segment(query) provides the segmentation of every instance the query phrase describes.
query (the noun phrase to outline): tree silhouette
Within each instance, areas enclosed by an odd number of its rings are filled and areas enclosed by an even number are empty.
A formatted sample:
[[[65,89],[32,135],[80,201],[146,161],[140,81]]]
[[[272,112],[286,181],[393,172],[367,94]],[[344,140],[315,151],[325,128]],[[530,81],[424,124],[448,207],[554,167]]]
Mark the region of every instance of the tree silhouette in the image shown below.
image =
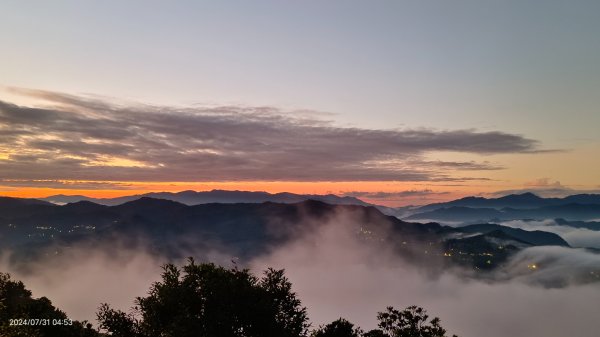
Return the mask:
[[[339,319],[319,328],[311,334],[311,337],[361,337],[362,333],[361,329],[356,327],[351,323],[345,319],[339,317]]]
[[[423,308],[415,306],[411,306],[401,311],[397,310],[392,307],[388,307],[385,312],[379,312],[377,316],[379,323],[379,329],[375,329],[363,333],[361,329],[348,321],[342,318],[319,328],[312,333],[311,337],[445,337],[446,330],[441,327],[439,318],[434,318],[428,322],[429,317]]]
[[[32,298],[32,294],[21,281],[13,281],[8,273],[0,273],[0,336],[5,337],[91,337],[98,336],[97,332],[91,329],[91,325],[86,324],[87,322],[70,321],[65,313],[54,307],[49,299],[45,297],[36,299]],[[29,319],[39,319],[36,324],[11,325],[11,320],[24,320],[29,321]]]
[[[64,322],[68,320],[67,315],[58,309],[45,297],[34,299],[21,281],[12,281],[9,274],[0,273],[0,337],[98,337],[102,336],[129,337],[307,337],[309,325],[305,308],[292,290],[292,285],[285,276],[283,270],[267,269],[260,278],[253,275],[246,269],[226,269],[211,263],[197,264],[191,259],[181,269],[169,263],[163,267],[162,280],[151,285],[147,297],[137,297],[132,312],[128,313],[113,309],[107,304],[102,304],[96,316],[101,326],[107,333],[97,333],[88,322],[73,321],[72,324],[20,325],[15,326],[8,323],[14,319],[42,319],[51,322]],[[430,319],[423,307],[411,306],[401,311],[390,307],[377,314],[378,328],[364,333],[361,329],[342,317],[311,332],[310,337],[446,337],[446,330],[441,327],[439,318]]]
[[[445,337],[446,331],[440,325],[440,319],[436,317],[428,322],[429,317],[423,308],[415,306],[411,306],[401,311],[397,310],[392,307],[388,307],[385,312],[379,312],[377,316],[380,330],[373,330],[367,333],[364,337]]]
[[[192,258],[181,270],[170,263],[163,267],[162,281],[154,283],[151,287],[147,297],[138,297],[133,312],[128,314],[111,309],[106,303],[102,305],[97,315],[100,326],[114,336],[149,337],[159,336],[182,337],[192,336],[197,337],[295,337],[306,336],[309,325],[305,309],[291,289],[291,284],[284,275],[284,270],[266,269],[262,278],[254,277],[248,270],[228,269],[210,263],[196,264]]]
[[[362,337],[389,337],[383,331],[378,329],[373,329],[375,330],[371,330],[363,334]]]

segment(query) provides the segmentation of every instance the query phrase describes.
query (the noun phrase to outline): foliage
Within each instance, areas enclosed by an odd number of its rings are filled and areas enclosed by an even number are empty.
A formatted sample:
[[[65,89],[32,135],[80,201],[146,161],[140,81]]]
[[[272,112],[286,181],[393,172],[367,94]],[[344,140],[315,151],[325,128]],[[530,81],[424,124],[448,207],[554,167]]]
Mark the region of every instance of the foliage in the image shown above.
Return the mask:
[[[371,330],[365,333],[364,333],[362,337],[389,337],[383,331],[378,329],[373,329],[375,330]]]
[[[31,297],[32,293],[19,281],[13,281],[8,274],[0,273],[0,337],[98,337],[102,336],[131,337],[307,337],[309,325],[306,310],[292,290],[292,285],[285,276],[283,270],[267,269],[261,277],[256,277],[246,269],[226,269],[211,263],[197,264],[190,258],[189,263],[181,268],[168,264],[163,267],[162,280],[153,284],[146,297],[135,298],[135,306],[130,314],[112,308],[107,304],[102,304],[97,314],[100,327],[108,333],[104,335],[93,330],[90,323],[74,321],[70,324],[23,325],[17,326],[9,325],[10,319],[43,319],[49,322],[68,321],[67,315],[53,306],[49,299],[43,297],[36,299]],[[365,333],[361,329],[342,317],[311,332],[310,337],[446,337],[446,330],[441,327],[439,318],[430,319],[423,307],[411,306],[403,310],[397,310],[391,307],[377,314],[378,328]]]
[[[321,327],[312,333],[311,337],[360,337],[362,333],[361,328],[355,328],[354,324],[342,318],[339,319]]]
[[[283,270],[268,269],[260,279],[253,275],[246,269],[226,269],[210,263],[196,265],[192,258],[181,270],[170,263],[163,267],[162,281],[153,283],[147,297],[137,297],[133,313],[128,314],[112,309],[106,304],[102,305],[97,315],[100,326],[114,336],[151,337],[157,336],[166,337],[269,337],[295,337],[306,336],[308,327],[306,311],[291,289],[291,284],[285,276]]]
[[[377,317],[379,321],[379,326],[381,333],[376,330],[369,332],[371,334],[366,337],[388,336],[386,337],[445,337],[446,330],[440,326],[440,319],[436,317],[428,322],[429,317],[423,308],[415,306],[411,306],[401,311],[388,306],[387,311],[378,313]]]
[[[445,337],[446,330],[440,326],[440,319],[436,317],[429,321],[429,317],[423,308],[415,306],[411,306],[401,311],[397,310],[392,307],[388,307],[385,312],[379,312],[377,316],[379,323],[379,328],[363,333],[361,329],[355,326],[347,320],[341,318],[333,322],[314,331],[311,337]]]
[[[32,293],[25,286],[22,282],[11,280],[10,274],[0,273],[0,336],[7,337],[89,337],[98,336],[98,333],[91,329],[91,325],[87,325],[85,322],[70,321],[65,313],[55,308],[47,297],[43,297],[36,299],[32,298]],[[24,320],[29,321],[29,319],[39,319],[36,324],[16,325],[11,325],[11,320]],[[41,320],[45,324],[40,324]]]

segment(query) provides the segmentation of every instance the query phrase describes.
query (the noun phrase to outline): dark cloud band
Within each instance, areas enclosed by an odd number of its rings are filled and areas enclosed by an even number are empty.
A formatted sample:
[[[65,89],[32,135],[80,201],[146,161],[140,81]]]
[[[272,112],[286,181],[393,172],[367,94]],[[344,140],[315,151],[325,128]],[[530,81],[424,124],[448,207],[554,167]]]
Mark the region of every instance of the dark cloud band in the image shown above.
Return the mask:
[[[51,102],[51,108],[26,107],[0,101],[0,155],[0,176],[6,179],[62,179],[127,181],[220,181],[243,180],[334,181],[412,181],[453,180],[447,170],[486,170],[499,168],[488,163],[426,161],[423,156],[430,151],[455,151],[480,154],[537,152],[537,142],[521,136],[502,132],[478,132],[474,130],[441,131],[428,129],[386,130],[340,127],[332,123],[267,107],[240,107],[184,108],[157,106],[112,104],[108,101],[47,92],[29,91],[28,94]]]

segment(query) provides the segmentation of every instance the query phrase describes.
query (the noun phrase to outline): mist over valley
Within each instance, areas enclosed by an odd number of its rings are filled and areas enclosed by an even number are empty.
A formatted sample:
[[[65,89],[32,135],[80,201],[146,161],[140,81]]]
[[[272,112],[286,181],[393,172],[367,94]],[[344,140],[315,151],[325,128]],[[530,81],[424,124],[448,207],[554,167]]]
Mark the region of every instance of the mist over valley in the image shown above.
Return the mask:
[[[407,222],[356,199],[337,204],[314,200],[309,196],[299,197],[286,203],[259,200],[239,204],[238,192],[231,192],[232,202],[185,205],[176,201],[139,196],[120,204],[109,206],[84,200],[58,205],[39,200],[7,198],[0,200],[1,218],[2,270],[25,282],[36,296],[47,296],[71,317],[80,320],[93,320],[100,303],[108,303],[126,312],[132,305],[132,297],[144,295],[148,286],[159,279],[161,265],[168,262],[182,264],[189,255],[199,260],[260,271],[269,267],[283,268],[306,306],[313,325],[324,324],[342,316],[366,328],[376,327],[374,313],[388,305],[407,306],[418,303],[444,319],[445,326],[464,336],[502,336],[508,331],[530,331],[530,335],[561,336],[595,313],[600,287],[600,256],[593,223],[564,220],[526,220],[447,226],[436,223]],[[532,319],[562,318],[560,326],[522,323],[522,316],[533,314]],[[567,311],[587,306],[588,313],[571,318]],[[487,325],[495,325],[497,334],[484,331]],[[341,200],[329,195],[330,202]],[[221,199],[229,193],[219,192]]]

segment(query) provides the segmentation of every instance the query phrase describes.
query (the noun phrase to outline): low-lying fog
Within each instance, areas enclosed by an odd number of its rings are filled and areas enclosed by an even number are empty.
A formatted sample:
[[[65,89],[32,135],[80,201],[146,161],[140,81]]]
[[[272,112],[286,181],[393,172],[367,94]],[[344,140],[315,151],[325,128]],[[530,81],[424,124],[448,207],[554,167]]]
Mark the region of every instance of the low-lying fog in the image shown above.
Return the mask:
[[[557,224],[554,220],[528,221],[517,220],[513,221],[509,221],[500,223],[502,225],[518,228],[530,231],[537,230],[555,233],[563,238],[570,245],[574,247],[585,247],[600,248],[600,231],[596,231],[585,228],[579,228]]]
[[[538,247],[525,250],[518,254],[502,269],[491,275],[495,279],[488,281],[469,279],[456,272],[434,275],[425,269],[410,265],[393,254],[385,244],[368,245],[347,231],[349,218],[341,214],[339,218],[266,255],[251,261],[250,266],[257,274],[267,267],[284,268],[303,304],[308,308],[313,327],[343,317],[367,330],[376,327],[376,313],[391,305],[400,308],[415,304],[426,308],[431,316],[439,316],[448,332],[464,337],[485,337],[527,336],[532,337],[597,336],[600,329],[600,322],[597,318],[600,308],[600,284],[578,284],[569,275],[591,266],[600,266],[600,256],[589,252],[558,247]],[[46,296],[71,317],[80,320],[86,319],[95,323],[95,312],[100,303],[107,302],[112,306],[127,311],[133,304],[134,297],[144,295],[152,282],[160,278],[162,260],[139,248],[112,245],[100,248],[80,247],[57,259],[37,263],[34,273],[24,273],[12,270],[5,261],[0,270],[12,272],[13,278],[23,280],[36,296]],[[196,256],[206,256],[215,262],[229,264],[228,254],[212,252],[195,252]],[[540,286],[540,280],[558,279],[566,286],[559,288],[547,288]],[[526,265],[539,262],[539,270],[531,271]]]

